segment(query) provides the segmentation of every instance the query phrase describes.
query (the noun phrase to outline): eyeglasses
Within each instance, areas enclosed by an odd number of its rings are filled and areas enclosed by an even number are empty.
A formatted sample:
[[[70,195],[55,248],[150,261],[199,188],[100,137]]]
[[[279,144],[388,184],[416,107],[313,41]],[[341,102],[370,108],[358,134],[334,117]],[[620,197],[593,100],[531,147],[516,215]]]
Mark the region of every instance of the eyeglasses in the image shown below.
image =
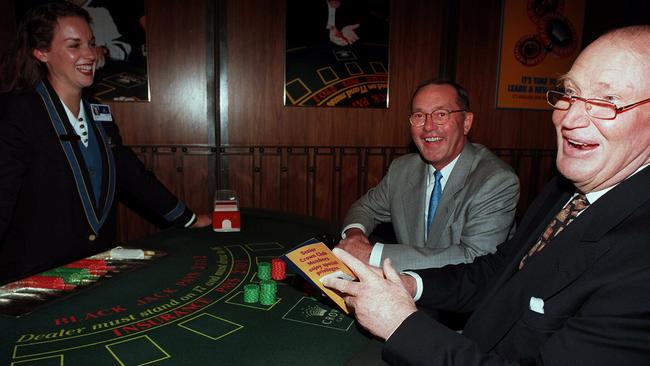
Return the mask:
[[[433,122],[438,125],[442,125],[446,124],[449,120],[451,113],[464,112],[467,110],[465,109],[452,110],[444,109],[439,109],[430,113],[420,112],[413,112],[409,117],[409,121],[412,126],[416,127],[420,127],[424,125],[426,121],[427,116],[431,116]]]
[[[579,100],[585,103],[585,109],[588,115],[600,119],[614,119],[620,113],[646,103],[650,102],[650,98],[639,101],[622,107],[618,107],[614,104],[608,101],[599,99],[589,99],[574,95],[569,95],[560,91],[550,90],[546,93],[547,102],[555,109],[560,110],[569,110],[576,100]]]

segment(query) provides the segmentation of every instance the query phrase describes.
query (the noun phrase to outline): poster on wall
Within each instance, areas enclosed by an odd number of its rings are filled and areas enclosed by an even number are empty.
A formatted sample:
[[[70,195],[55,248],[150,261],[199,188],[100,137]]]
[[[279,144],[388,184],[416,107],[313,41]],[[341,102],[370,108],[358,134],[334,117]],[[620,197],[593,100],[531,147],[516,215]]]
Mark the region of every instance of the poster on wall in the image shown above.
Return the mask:
[[[144,0],[68,0],[86,9],[93,20],[92,27],[96,42],[98,54],[95,73],[94,84],[85,91],[89,96],[102,101],[149,101],[149,89],[145,25]],[[15,2],[17,19],[21,19],[25,12],[31,7],[53,1],[51,0],[21,0]]]
[[[350,107],[355,108],[387,108],[389,100],[389,0],[286,0],[286,34],[284,106]]]
[[[546,91],[556,86],[558,77],[567,72],[580,51],[584,16],[585,0],[503,0],[503,6],[497,92],[497,108],[530,109],[551,109],[546,100]]]

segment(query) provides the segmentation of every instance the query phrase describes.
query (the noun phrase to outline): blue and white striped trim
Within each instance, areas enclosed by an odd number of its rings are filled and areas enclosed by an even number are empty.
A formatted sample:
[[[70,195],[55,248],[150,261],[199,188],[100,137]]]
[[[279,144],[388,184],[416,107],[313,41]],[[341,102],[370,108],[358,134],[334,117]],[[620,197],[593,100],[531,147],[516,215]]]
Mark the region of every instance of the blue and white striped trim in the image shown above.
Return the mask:
[[[91,116],[94,125],[99,132],[98,140],[102,141],[102,145],[105,151],[107,158],[108,185],[107,189],[106,198],[103,205],[104,211],[102,221],[104,221],[108,215],[113,204],[116,186],[116,169],[115,162],[110,144],[109,143],[107,135],[101,123],[97,123]],[[89,104],[84,103],[85,108],[90,111]]]
[[[175,208],[163,216],[168,222],[172,222],[177,219],[185,212],[186,206],[184,203],[179,201]]]

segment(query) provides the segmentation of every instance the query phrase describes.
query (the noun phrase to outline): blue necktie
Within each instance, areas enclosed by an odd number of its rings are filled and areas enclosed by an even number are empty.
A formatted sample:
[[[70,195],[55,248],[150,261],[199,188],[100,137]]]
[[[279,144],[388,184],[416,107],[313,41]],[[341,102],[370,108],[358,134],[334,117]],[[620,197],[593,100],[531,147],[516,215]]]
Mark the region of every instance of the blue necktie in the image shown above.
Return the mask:
[[[442,174],[437,170],[434,172],[435,184],[430,197],[427,220],[426,233],[428,234],[430,227],[442,194],[442,189],[441,184]]]

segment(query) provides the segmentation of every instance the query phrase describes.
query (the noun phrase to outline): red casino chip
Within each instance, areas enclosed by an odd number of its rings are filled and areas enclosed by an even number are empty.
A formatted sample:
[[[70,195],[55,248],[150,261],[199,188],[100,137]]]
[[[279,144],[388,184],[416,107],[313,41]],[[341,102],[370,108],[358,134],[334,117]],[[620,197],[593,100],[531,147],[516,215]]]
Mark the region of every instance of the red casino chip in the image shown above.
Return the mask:
[[[58,290],[70,290],[75,288],[77,286],[70,284],[66,284],[63,278],[59,277],[45,276],[34,275],[8,285],[13,288],[24,287]]]
[[[271,276],[273,280],[278,281],[284,280],[286,277],[286,263],[282,260],[277,258],[272,260],[272,271]]]
[[[111,268],[104,259],[82,259],[75,262],[65,265],[65,267],[70,268],[75,268],[88,269],[89,273],[97,276],[102,276],[106,274]]]
[[[525,66],[535,66],[542,62],[546,56],[546,51],[543,46],[541,38],[537,35],[527,35],[523,37],[516,43],[514,51],[515,57],[519,62]]]

